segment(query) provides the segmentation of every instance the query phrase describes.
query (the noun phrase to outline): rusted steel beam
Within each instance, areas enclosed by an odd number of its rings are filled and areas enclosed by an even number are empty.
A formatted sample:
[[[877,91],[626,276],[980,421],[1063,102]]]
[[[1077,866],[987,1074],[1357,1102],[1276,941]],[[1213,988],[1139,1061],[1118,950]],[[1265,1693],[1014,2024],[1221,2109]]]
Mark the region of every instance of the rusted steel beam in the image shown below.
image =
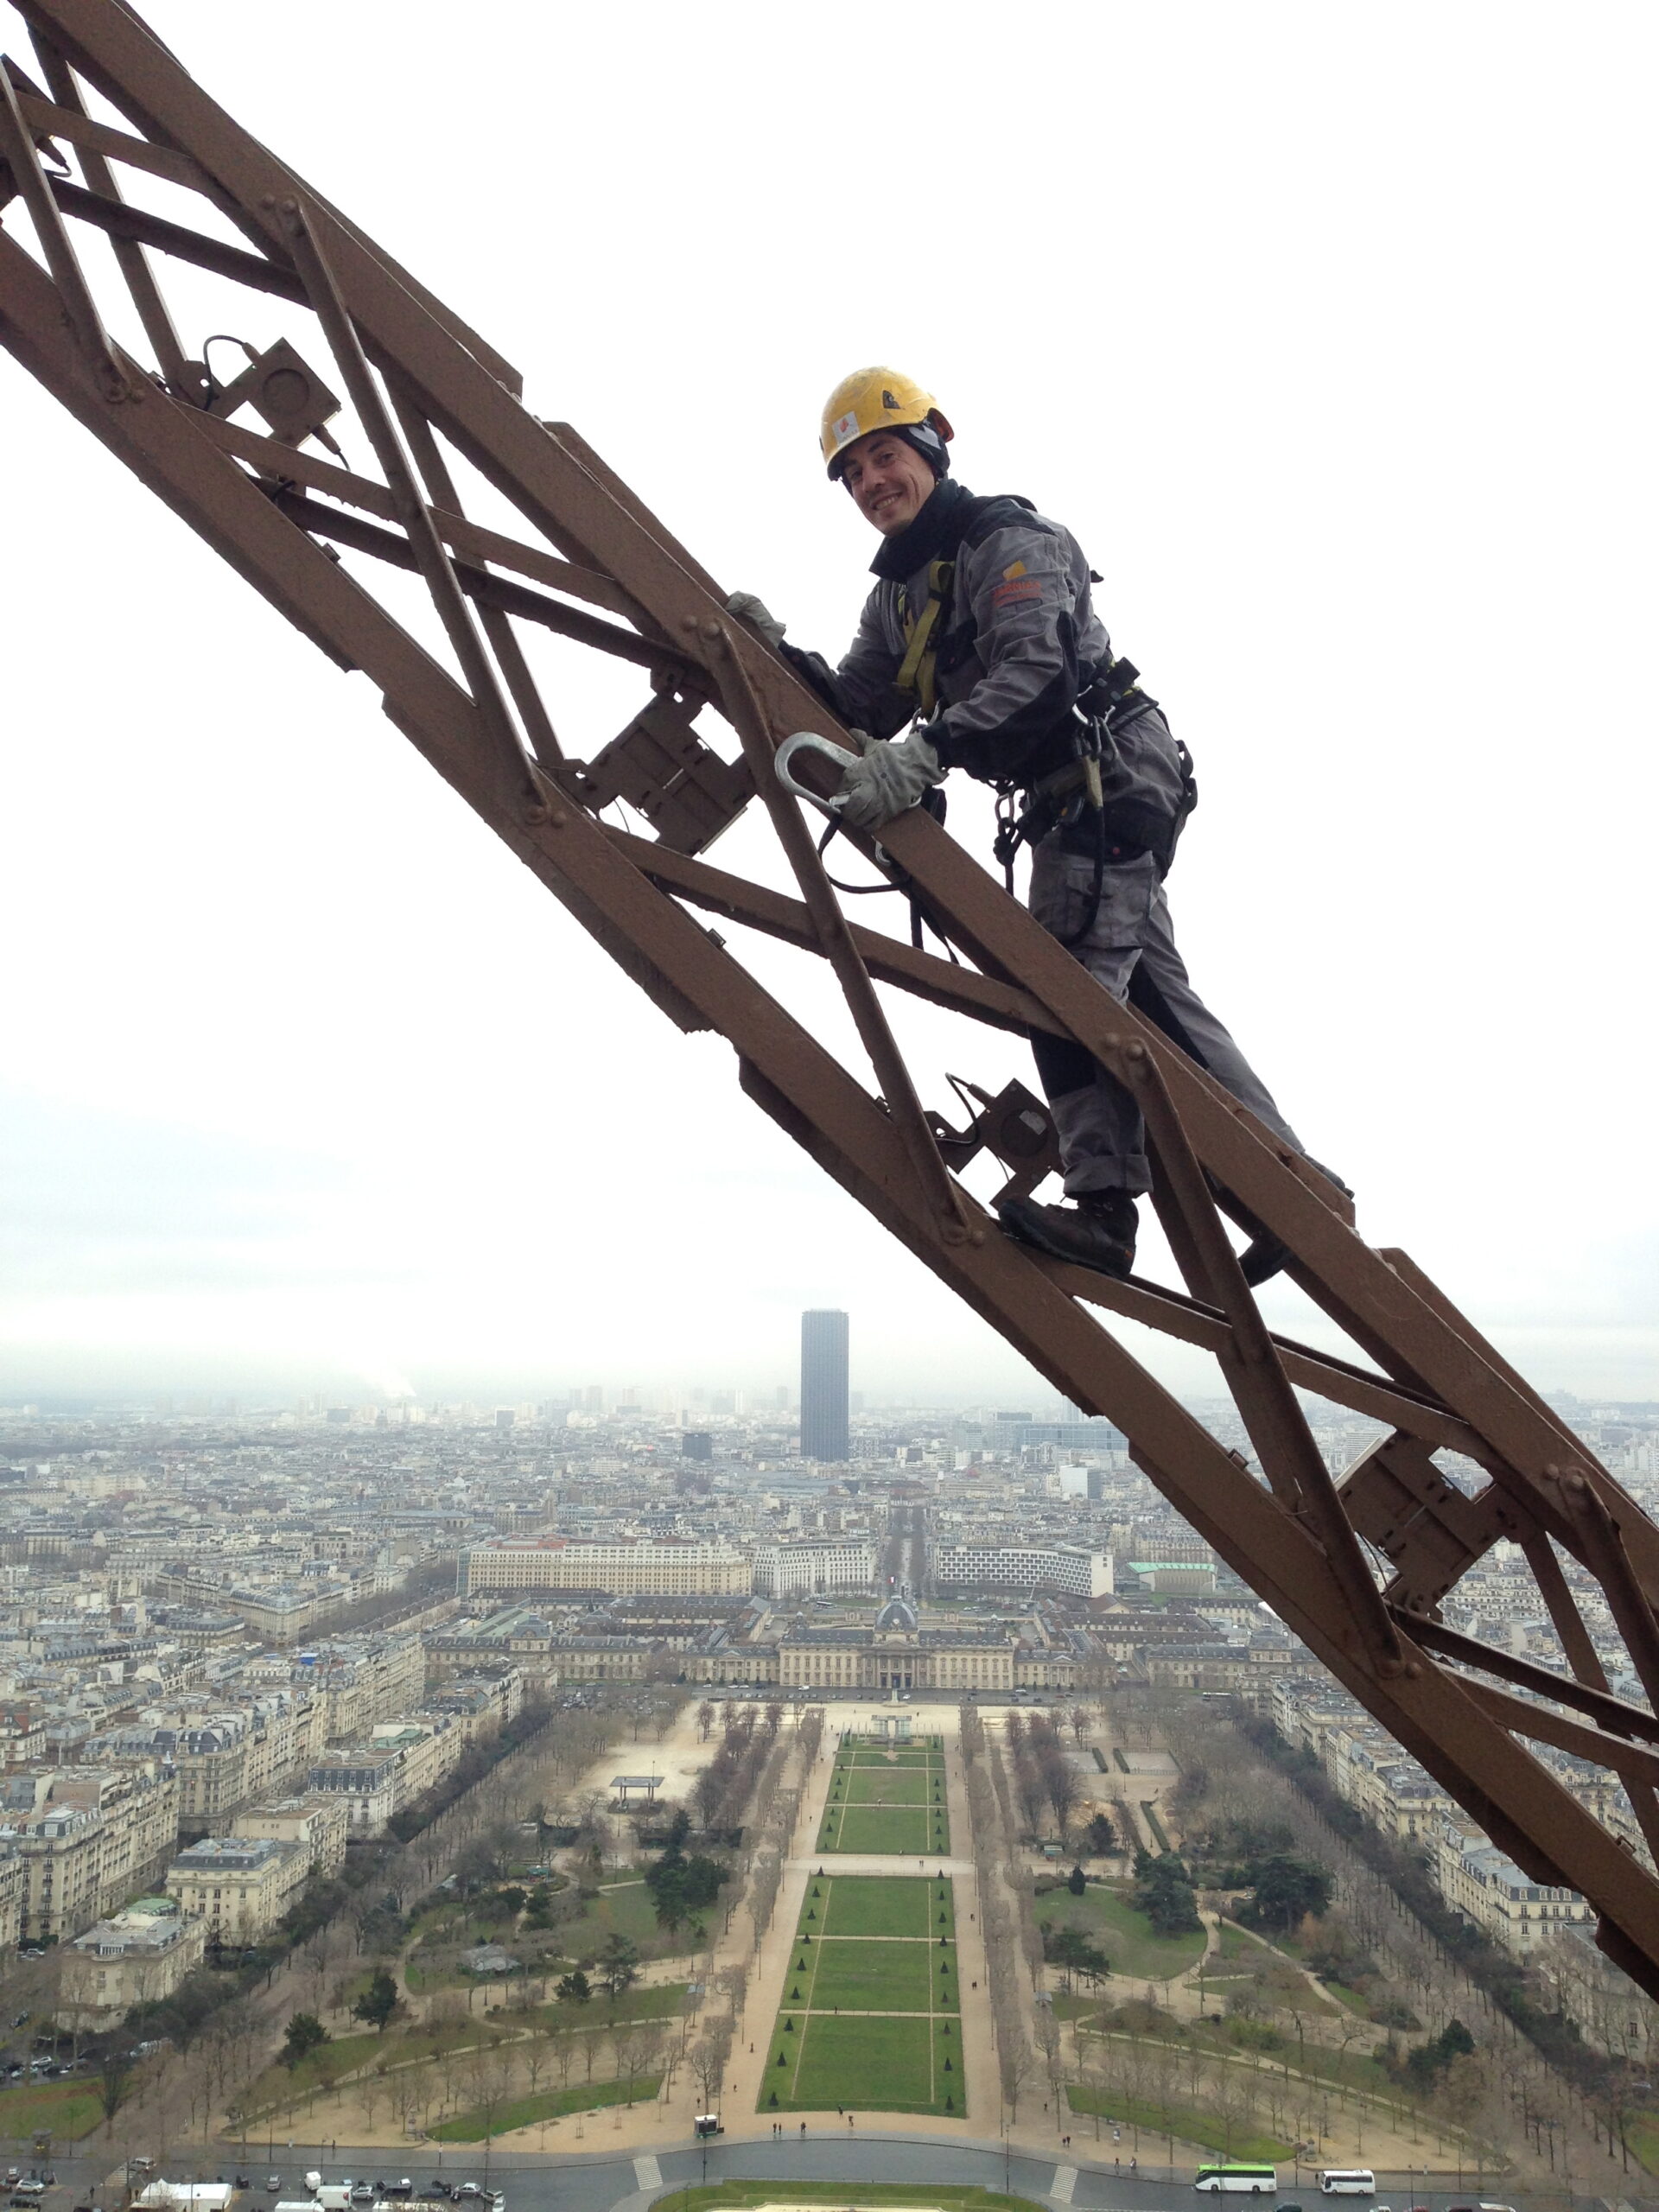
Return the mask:
[[[57,50],[36,34],[33,41],[54,100],[49,102],[32,96],[21,97],[19,105],[30,126],[58,130],[76,143],[83,171],[93,189],[106,199],[119,203],[122,196],[108,157],[114,143],[149,154],[147,144],[94,124],[86,117],[73,73]],[[111,237],[111,247],[165,379],[175,393],[200,404],[206,395],[205,372],[188,361],[142,246],[118,235]],[[155,158],[174,182],[192,186],[202,181],[192,163],[156,149]]]
[[[479,620],[537,760],[545,767],[563,759],[556,736],[506,613],[477,595]],[[391,387],[392,405],[401,432],[423,481],[429,519],[441,543],[445,542],[435,519],[437,507],[458,512],[461,504],[448,466],[430,428],[393,378]],[[454,572],[463,589],[487,579],[483,572],[458,563]]]
[[[208,271],[301,305],[306,304],[303,287],[294,270],[255,253],[231,245],[139,208],[65,181],[53,179],[52,194],[61,213],[86,222],[111,236],[150,247]]]
[[[966,1197],[948,1170],[848,923],[838,906],[797,801],[785,791],[772,772],[775,745],[727,632],[724,660],[727,710],[738,731],[760,797],[808,910],[823,952],[828,960],[880,1086],[881,1098],[899,1132],[937,1235],[949,1243],[985,1241],[988,1217]]]
[[[1371,1569],[1243,1276],[1168,1088],[1157,1066],[1139,1044],[1128,1043],[1109,1064],[1139,1103],[1160,1169],[1161,1185],[1185,1233],[1190,1291],[1216,1302],[1230,1322],[1230,1339],[1218,1355],[1263,1469],[1316,1535],[1379,1674],[1388,1679],[1404,1668],[1399,1635],[1372,1576]]]
[[[1464,1682],[1462,1686],[1481,1710],[1512,1733],[1532,1738],[1617,1771],[1630,1790],[1650,1791],[1659,1781],[1659,1752],[1568,1719],[1549,1708],[1479,1682]]]
[[[386,520],[397,520],[395,504],[386,486],[216,415],[209,415],[203,424],[209,435],[270,481],[304,486]],[[480,525],[437,504],[429,510],[439,534],[457,555],[505,567],[561,592],[632,619],[634,611],[624,594],[610,579]]]
[[[1418,1436],[1437,1448],[1449,1448],[1478,1459],[1490,1450],[1478,1433],[1425,1395],[1336,1357],[1275,1332],[1273,1339],[1292,1382],[1335,1402]],[[1229,1328],[1224,1316],[1205,1303],[1139,1279],[1122,1282],[1078,1268],[1047,1262],[1051,1279],[1073,1296],[1209,1351],[1218,1351]]]
[[[606,823],[606,833],[648,878],[690,903],[803,950],[822,950],[804,903]],[[861,957],[873,977],[985,1024],[1020,1035],[1051,1026],[1040,1007],[1017,989],[880,932],[849,923],[849,929]]]
[[[504,694],[501,681],[440,537],[387,401],[375,380],[331,264],[334,226],[312,205],[287,195],[281,207],[289,247],[390,490],[417,567],[433,600],[477,709],[488,730],[502,770],[529,799],[535,795],[530,755]]]
[[[1608,1679],[1548,1535],[1540,1529],[1523,1547],[1525,1558],[1532,1570],[1567,1661],[1580,1681],[1605,1694],[1610,1690]]]
[[[1659,1716],[1564,1675],[1435,1622],[1401,1613],[1411,1635],[1426,1650],[1457,1662],[1461,1666],[1484,1671],[1518,1687],[1586,1714],[1609,1736],[1630,1735],[1659,1744]]]
[[[59,87],[50,86],[56,97],[50,100],[24,92],[18,94],[24,119],[35,130],[53,137],[67,139],[84,155],[93,155],[105,162],[119,162],[156,175],[184,188],[205,192],[208,182],[194,161],[147,140],[99,123],[88,117],[78,102],[65,101]],[[94,189],[105,193],[105,185],[98,182]]]
[[[677,680],[702,677],[700,667],[673,646],[660,645],[578,608],[568,607],[510,580],[470,567],[457,572],[461,588],[471,598],[649,671],[662,671]],[[306,532],[354,549],[395,567],[418,574],[420,566],[406,534],[382,530],[354,515],[328,507],[296,493],[274,488],[270,496],[275,507]],[[435,512],[434,527],[465,557],[473,549],[461,550],[467,533],[445,531]]]
[[[105,399],[116,404],[127,397],[128,385],[68,236],[31,131],[22,118],[7,67],[0,60],[0,153],[28,209],[71,327],[95,370]]]

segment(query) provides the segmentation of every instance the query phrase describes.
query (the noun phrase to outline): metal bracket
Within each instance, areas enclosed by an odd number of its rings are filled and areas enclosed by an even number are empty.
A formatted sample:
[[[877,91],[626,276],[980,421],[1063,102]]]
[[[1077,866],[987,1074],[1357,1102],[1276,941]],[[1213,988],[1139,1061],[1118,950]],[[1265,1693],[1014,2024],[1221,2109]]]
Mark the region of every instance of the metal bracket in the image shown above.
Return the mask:
[[[1522,1541],[1532,1530],[1504,1492],[1495,1484],[1471,1498],[1446,1479],[1421,1441],[1398,1430],[1364,1452],[1340,1478],[1338,1492],[1355,1531],[1387,1556],[1397,1572],[1384,1597],[1414,1614],[1431,1615],[1456,1581],[1503,1536]]]
[[[228,385],[215,393],[209,411],[227,420],[243,405],[251,405],[265,422],[273,438],[283,444],[296,446],[321,429],[340,412],[341,402],[288,340],[283,338],[263,352],[252,353],[247,366]]]
[[[982,1150],[988,1150],[1010,1173],[1010,1179],[993,1198],[994,1207],[1008,1198],[1027,1196],[1050,1174],[1060,1173],[1062,1166],[1058,1135],[1047,1105],[1015,1079],[994,1096],[964,1078],[946,1077],[959,1096],[978,1102],[982,1110],[960,1132],[937,1113],[930,1112],[927,1117],[946,1164],[957,1174]]]
[[[691,725],[707,702],[695,695],[663,694],[657,696],[589,763],[572,763],[560,776],[571,793],[595,812],[620,798],[646,819],[666,847],[691,857],[705,849],[739,817],[755,791],[747,760],[729,764],[704,743]]]

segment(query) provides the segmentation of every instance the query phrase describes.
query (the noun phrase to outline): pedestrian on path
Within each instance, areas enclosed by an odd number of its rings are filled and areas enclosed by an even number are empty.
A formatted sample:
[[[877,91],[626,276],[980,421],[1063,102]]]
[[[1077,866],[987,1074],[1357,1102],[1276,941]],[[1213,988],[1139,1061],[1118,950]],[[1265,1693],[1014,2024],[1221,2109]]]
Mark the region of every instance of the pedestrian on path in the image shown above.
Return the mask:
[[[855,2126],[855,2115],[849,2113],[847,2116],[849,2128]]]
[[[806,2122],[801,2121],[799,2132],[801,2139],[804,2139],[806,2133]]]

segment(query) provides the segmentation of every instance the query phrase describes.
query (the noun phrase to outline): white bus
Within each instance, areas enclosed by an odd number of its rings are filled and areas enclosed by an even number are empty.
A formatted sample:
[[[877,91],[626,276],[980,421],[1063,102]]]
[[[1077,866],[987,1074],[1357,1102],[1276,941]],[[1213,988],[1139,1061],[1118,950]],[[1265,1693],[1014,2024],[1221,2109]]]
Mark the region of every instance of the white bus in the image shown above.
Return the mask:
[[[1376,2192],[1374,2171],[1364,2169],[1345,2170],[1325,2170],[1319,2175],[1319,2188],[1325,2195],[1372,2196]]]
[[[1271,2164],[1228,2163],[1199,2166],[1195,2177],[1195,2188],[1202,2191],[1262,2194],[1277,2191],[1277,2169]]]

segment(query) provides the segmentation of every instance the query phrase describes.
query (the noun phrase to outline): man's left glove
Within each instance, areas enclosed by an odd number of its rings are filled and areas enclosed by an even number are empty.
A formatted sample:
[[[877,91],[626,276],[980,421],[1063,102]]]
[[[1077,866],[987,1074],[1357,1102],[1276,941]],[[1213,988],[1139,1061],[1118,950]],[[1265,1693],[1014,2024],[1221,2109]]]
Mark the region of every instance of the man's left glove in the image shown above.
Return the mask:
[[[899,741],[870,743],[861,758],[846,770],[834,800],[842,820],[859,829],[873,832],[918,804],[928,791],[944,781],[946,772],[926,734],[918,729]]]
[[[730,594],[726,601],[726,611],[755,632],[775,651],[781,647],[785,635],[785,625],[775,617],[759,596],[751,593],[740,591]]]

